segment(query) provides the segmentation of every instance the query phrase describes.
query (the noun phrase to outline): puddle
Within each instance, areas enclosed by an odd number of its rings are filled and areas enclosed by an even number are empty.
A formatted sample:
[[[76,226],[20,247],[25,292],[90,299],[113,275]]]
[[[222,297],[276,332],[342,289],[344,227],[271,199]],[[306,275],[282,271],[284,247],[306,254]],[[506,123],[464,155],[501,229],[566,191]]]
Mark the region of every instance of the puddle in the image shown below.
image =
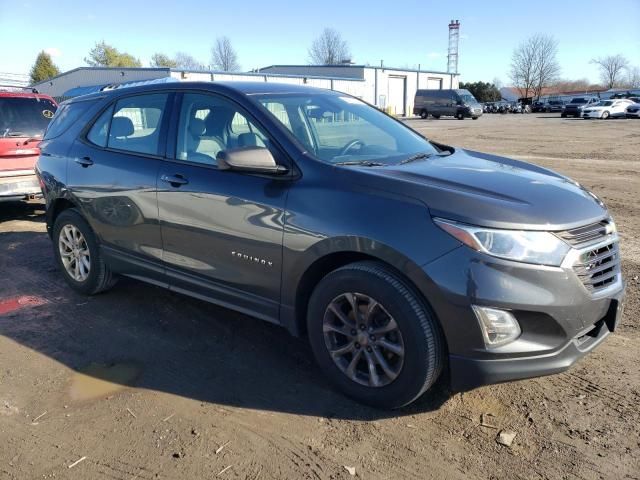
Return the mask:
[[[139,375],[140,369],[136,365],[124,363],[107,365],[93,363],[73,375],[69,392],[71,400],[80,401],[94,399],[108,396],[116,392],[132,386]]]

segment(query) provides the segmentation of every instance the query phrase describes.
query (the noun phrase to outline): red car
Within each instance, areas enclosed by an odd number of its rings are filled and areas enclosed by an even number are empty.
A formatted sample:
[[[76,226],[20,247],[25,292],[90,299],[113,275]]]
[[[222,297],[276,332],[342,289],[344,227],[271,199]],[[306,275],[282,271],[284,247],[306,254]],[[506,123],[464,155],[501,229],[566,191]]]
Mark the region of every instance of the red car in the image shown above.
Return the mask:
[[[6,87],[0,86],[0,201],[13,200],[22,200],[41,196],[41,190],[34,171],[35,164],[40,152],[38,146],[49,123],[57,110],[57,104],[53,98],[37,93],[37,90],[30,88]]]

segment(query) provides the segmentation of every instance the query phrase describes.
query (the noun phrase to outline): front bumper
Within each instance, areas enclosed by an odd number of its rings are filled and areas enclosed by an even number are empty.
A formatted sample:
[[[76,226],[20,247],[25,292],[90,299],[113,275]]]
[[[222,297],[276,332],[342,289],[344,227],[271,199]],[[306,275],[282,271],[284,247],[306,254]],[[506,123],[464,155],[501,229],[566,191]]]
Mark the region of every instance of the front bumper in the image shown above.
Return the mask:
[[[423,290],[439,320],[447,342],[451,388],[456,391],[464,391],[483,385],[557,373],[568,368],[603,341],[610,332],[614,331],[622,312],[624,296],[624,284],[620,272],[615,283],[596,293],[588,291],[571,267],[548,267],[512,262],[491,257],[462,246],[422,268],[430,280]],[[518,339],[506,345],[492,349],[486,348],[472,305],[486,306],[510,311],[518,321],[522,331]]]
[[[35,197],[42,197],[42,192],[38,180],[33,170],[15,170],[13,171],[6,171],[0,172],[0,201],[5,200],[17,200]]]

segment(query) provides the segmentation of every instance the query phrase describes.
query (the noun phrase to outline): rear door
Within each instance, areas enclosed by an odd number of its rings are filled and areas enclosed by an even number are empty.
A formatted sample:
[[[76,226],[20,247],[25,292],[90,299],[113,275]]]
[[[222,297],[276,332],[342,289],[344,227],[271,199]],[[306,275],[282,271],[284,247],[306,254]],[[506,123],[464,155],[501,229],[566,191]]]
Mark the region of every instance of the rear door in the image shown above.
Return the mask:
[[[172,123],[177,126],[175,134],[175,152],[169,152],[175,159],[164,162],[158,173],[158,206],[163,242],[163,255],[168,279],[173,290],[207,298],[273,322],[278,322],[280,291],[284,211],[290,180],[286,178],[251,174],[218,169],[216,159],[219,151],[242,146],[267,146],[277,160],[283,156],[266,133],[255,124],[244,110],[227,98],[209,93],[183,93],[177,117]]]
[[[173,94],[161,92],[122,97],[104,109],[72,148],[71,159],[68,165],[68,188],[99,238],[103,251],[120,272],[161,280],[164,276],[161,266],[162,246],[158,217],[156,187],[157,175],[165,149],[169,110]]]

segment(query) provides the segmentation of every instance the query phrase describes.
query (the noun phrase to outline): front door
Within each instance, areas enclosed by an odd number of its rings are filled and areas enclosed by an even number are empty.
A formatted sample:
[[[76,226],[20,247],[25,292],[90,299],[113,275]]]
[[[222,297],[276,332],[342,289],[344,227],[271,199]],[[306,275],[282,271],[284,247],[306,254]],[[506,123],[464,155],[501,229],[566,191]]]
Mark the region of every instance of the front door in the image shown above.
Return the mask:
[[[182,98],[178,117],[174,159],[165,162],[158,173],[158,206],[163,242],[163,259],[172,289],[228,305],[273,322],[278,322],[279,310],[284,207],[290,181],[286,178],[242,173],[217,169],[216,156],[219,151],[242,146],[264,146],[270,148],[277,160],[279,155],[273,148],[266,135],[253,124],[235,103],[216,95],[186,92]]]

